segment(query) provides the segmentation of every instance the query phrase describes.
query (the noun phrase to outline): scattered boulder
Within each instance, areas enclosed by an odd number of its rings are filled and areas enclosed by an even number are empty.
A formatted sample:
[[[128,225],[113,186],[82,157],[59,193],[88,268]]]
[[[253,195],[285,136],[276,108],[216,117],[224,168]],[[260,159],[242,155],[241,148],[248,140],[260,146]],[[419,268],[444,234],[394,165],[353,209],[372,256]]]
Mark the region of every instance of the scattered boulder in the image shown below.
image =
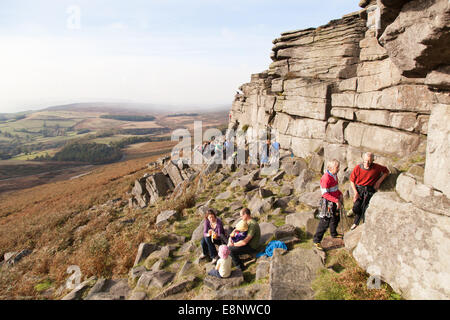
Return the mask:
[[[250,201],[248,205],[249,210],[250,209],[252,216],[256,216],[257,217],[264,213],[265,212],[269,211],[272,207],[273,201],[273,197],[262,199],[257,195],[255,195]]]
[[[289,204],[294,198],[293,196],[288,196],[277,199],[272,206],[276,208],[280,208],[284,209],[287,208]]]
[[[133,266],[137,266],[140,262],[144,260],[153,252],[159,249],[159,246],[155,244],[149,243],[141,243],[139,246],[138,251],[136,256],[135,261]]]
[[[188,290],[193,286],[194,278],[192,277],[191,279],[187,279],[180,282],[172,285],[159,294],[151,300],[159,300],[178,293]]]
[[[273,216],[281,214],[281,210],[283,210],[279,207],[275,209],[271,212],[270,211],[270,215],[275,215]]]
[[[258,189],[259,191],[259,195],[261,198],[265,198],[273,196],[273,192],[267,189],[260,188]]]
[[[314,219],[314,211],[309,211],[307,212],[298,212],[287,215],[285,220],[286,224],[290,224],[296,227],[301,228],[306,228],[307,222],[310,219]]]
[[[196,247],[193,241],[189,241],[182,245],[182,246],[179,250],[179,254],[186,255],[184,254],[189,254],[191,252],[195,251]]]
[[[230,204],[230,211],[233,212],[234,212],[242,208],[243,208],[243,204],[242,201],[236,201]]]
[[[151,287],[155,287],[162,288],[173,279],[175,275],[174,273],[162,270],[158,270],[160,271],[150,271],[146,272],[140,277],[138,281],[137,286],[145,289],[149,289]]]
[[[202,239],[203,237],[203,235],[204,221],[202,220],[199,225],[193,232],[191,238],[192,241],[197,241]]]
[[[4,263],[7,265],[11,266],[17,263],[23,258],[31,254],[33,252],[32,251],[28,249],[25,249],[19,252],[13,252],[5,253],[4,256]]]
[[[177,277],[180,278],[184,277],[190,270],[192,267],[192,263],[189,261],[185,261],[180,269],[180,270]]]
[[[92,284],[96,279],[95,277],[92,277],[79,284],[68,294],[61,299],[62,300],[79,300],[81,299],[83,294]]]
[[[283,170],[282,170],[273,177],[272,178],[271,180],[273,181],[277,181],[283,179],[284,175],[285,175],[285,171]]]
[[[259,224],[260,228],[261,235],[260,238],[260,245],[262,245],[266,243],[267,241],[273,237],[277,227],[271,223],[265,222]]]
[[[322,197],[321,193],[320,191],[316,191],[314,192],[306,192],[300,195],[299,197],[299,201],[308,205],[309,206],[314,208],[318,208],[320,205],[320,203],[319,202]]]
[[[314,292],[311,288],[311,284],[318,272],[323,266],[322,259],[316,250],[296,248],[282,255],[275,250],[271,261],[269,282],[270,288],[269,299],[274,300],[312,300],[314,297]]]
[[[142,275],[143,273],[147,271],[145,267],[144,266],[140,266],[138,267],[134,267],[130,269],[129,273],[129,277],[132,282],[133,283],[139,279]]]
[[[214,290],[218,290],[224,288],[230,288],[238,286],[244,282],[244,279],[243,274],[241,270],[236,268],[231,273],[230,277],[226,278],[220,278],[208,275],[204,278],[204,285]]]
[[[313,172],[309,170],[303,170],[300,174],[294,181],[294,187],[297,192],[300,192],[305,189],[307,184],[313,179],[315,175],[314,172]]]
[[[178,214],[177,211],[173,210],[167,210],[162,212],[157,216],[156,223],[156,227],[159,228],[165,225],[167,225],[172,221],[177,218]]]
[[[267,182],[267,178],[263,178],[259,183],[258,185],[260,188],[264,188]]]
[[[302,158],[296,158],[292,162],[291,158],[287,158],[290,160],[284,160],[284,158],[281,162],[281,169],[283,169],[286,173],[287,174],[293,176],[297,176],[304,170],[308,167],[307,162]]]
[[[275,230],[274,235],[276,240],[279,240],[285,238],[292,237],[296,236],[296,229],[293,225],[287,224],[284,225],[279,227]]]
[[[230,191],[226,191],[222,193],[220,193],[220,194],[216,196],[216,200],[226,200],[232,197],[233,193]]]
[[[324,164],[324,158],[321,156],[317,154],[313,154],[310,160],[309,164],[309,168],[317,172],[322,172]]]
[[[280,195],[288,196],[292,194],[292,187],[289,185],[283,185],[280,190]]]

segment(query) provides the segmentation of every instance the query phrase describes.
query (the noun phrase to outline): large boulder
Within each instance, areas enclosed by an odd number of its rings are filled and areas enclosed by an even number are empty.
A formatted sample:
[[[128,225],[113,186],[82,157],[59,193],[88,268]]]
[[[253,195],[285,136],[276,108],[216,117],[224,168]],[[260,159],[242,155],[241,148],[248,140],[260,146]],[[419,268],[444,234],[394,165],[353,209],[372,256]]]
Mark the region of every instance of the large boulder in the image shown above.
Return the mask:
[[[170,179],[175,187],[182,183],[184,180],[183,176],[182,176],[180,171],[177,165],[172,162],[174,161],[169,161],[165,167],[163,168],[162,173],[168,176],[169,176]]]
[[[274,300],[312,300],[314,297],[314,292],[311,288],[311,283],[315,278],[318,272],[323,266],[323,258],[317,250],[298,248],[293,249],[295,250],[290,251],[283,255],[279,254],[276,249],[271,261],[270,272],[270,288],[269,299]]]
[[[450,299],[450,294],[450,243],[449,231],[450,227],[450,217],[431,213],[418,208],[412,204],[401,201],[394,192],[384,193],[379,192],[374,195],[366,212],[366,219],[364,229],[359,242],[353,254],[359,265],[374,277],[389,283],[393,289],[407,299]]]
[[[450,198],[450,165],[448,160],[450,157],[450,125],[450,105],[438,104],[433,107],[428,126],[427,153],[424,178],[424,182],[443,192],[446,196]]]
[[[174,189],[172,182],[167,176],[160,172],[158,172],[149,176],[146,180],[146,184],[145,185],[148,192],[150,196],[150,203],[154,203],[162,197],[166,196],[169,192]]]

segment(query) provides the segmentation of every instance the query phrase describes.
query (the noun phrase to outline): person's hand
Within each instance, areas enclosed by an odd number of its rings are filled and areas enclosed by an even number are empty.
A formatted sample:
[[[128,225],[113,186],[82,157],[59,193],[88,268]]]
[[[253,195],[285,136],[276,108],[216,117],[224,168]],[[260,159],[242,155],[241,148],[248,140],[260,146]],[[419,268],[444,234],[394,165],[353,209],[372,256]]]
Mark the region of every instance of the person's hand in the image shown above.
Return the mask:
[[[353,202],[356,202],[360,197],[358,193],[355,193],[353,200]]]
[[[374,189],[377,190],[379,189],[381,184],[380,181],[377,181],[374,186]]]

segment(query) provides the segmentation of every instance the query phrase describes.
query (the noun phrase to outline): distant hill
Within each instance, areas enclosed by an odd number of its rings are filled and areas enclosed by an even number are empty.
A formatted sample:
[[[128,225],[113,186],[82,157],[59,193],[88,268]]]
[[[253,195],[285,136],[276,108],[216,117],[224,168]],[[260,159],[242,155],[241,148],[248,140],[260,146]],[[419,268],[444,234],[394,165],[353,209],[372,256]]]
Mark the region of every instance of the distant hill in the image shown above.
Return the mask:
[[[146,114],[150,113],[167,114],[186,112],[199,112],[203,113],[207,112],[226,111],[230,110],[230,105],[212,105],[209,107],[202,107],[197,105],[193,106],[152,104],[146,103],[118,103],[96,102],[90,102],[88,103],[78,103],[48,107],[39,111],[76,111],[81,112],[92,111],[119,114],[127,114],[131,113]]]

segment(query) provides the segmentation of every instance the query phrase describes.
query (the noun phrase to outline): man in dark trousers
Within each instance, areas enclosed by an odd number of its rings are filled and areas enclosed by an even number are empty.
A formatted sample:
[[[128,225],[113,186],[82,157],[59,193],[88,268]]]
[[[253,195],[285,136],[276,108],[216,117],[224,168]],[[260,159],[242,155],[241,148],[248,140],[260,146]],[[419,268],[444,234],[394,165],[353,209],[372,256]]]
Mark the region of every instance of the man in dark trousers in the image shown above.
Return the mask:
[[[356,166],[353,170],[350,177],[351,186],[354,193],[353,203],[354,201],[353,212],[355,215],[354,223],[351,228],[351,230],[355,229],[359,224],[362,218],[364,223],[364,215],[370,200],[373,195],[379,188],[381,184],[389,174],[389,171],[386,167],[373,162],[375,156],[370,151],[363,154],[363,163]]]
[[[237,242],[233,242],[230,236],[228,242],[228,246],[230,250],[230,255],[234,264],[238,268],[242,271],[246,268],[241,260],[240,261],[239,255],[256,253],[258,251],[259,247],[260,236],[261,234],[259,225],[251,216],[250,210],[247,208],[243,208],[240,212],[241,219],[248,223],[248,230],[246,238]]]
[[[327,163],[327,169],[320,181],[320,187],[322,195],[321,202],[321,206],[319,215],[320,221],[313,239],[313,243],[317,249],[322,250],[321,241],[329,226],[331,235],[334,238],[342,238],[342,235],[337,233],[337,227],[340,220],[339,213],[342,203],[343,196],[341,192],[338,188],[338,182],[337,173],[339,172],[340,164],[339,160],[333,159]]]

